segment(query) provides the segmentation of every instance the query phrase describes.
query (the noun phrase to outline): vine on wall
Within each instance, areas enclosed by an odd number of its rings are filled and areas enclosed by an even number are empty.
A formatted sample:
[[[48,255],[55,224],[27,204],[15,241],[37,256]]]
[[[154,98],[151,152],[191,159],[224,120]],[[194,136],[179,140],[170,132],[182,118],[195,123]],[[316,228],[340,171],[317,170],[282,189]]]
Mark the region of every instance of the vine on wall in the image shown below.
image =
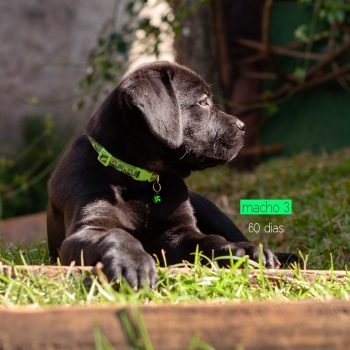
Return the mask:
[[[80,85],[82,96],[75,106],[79,109],[83,108],[88,100],[96,101],[101,95],[105,95],[111,88],[117,84],[130,63],[130,51],[135,38],[142,47],[140,54],[145,54],[159,57],[161,46],[168,34],[177,36],[181,35],[181,24],[183,20],[193,13],[197,12],[201,6],[209,4],[210,0],[196,0],[192,7],[174,6],[179,1],[171,0],[166,1],[168,5],[162,14],[160,23],[153,23],[151,16],[141,13],[145,6],[156,8],[163,1],[141,0],[132,0],[127,3],[125,12],[128,17],[127,23],[119,30],[117,30],[116,15],[117,7],[116,5],[112,16],[107,21],[98,35],[95,48],[92,49],[88,58],[88,68],[85,77],[81,80]]]
[[[310,21],[295,28],[295,39],[284,45],[273,45],[270,41],[271,12],[274,4],[274,0],[265,0],[264,5],[262,25],[262,41],[258,42],[242,38],[238,40],[238,44],[253,49],[255,52],[240,63],[243,75],[252,79],[275,81],[279,83],[277,88],[272,91],[265,91],[263,95],[256,99],[239,103],[238,107],[242,109],[254,109],[264,107],[273,108],[273,104],[277,103],[298,93],[335,80],[344,88],[350,91],[350,68],[349,59],[350,37],[350,4],[348,0],[296,0],[296,4],[310,10]],[[140,0],[128,1],[126,8],[129,19],[120,31],[116,30],[115,15],[108,19],[98,36],[96,46],[89,55],[87,72],[80,85],[83,97],[77,103],[77,108],[83,108],[87,99],[97,100],[99,96],[109,92],[111,86],[115,86],[127,68],[130,57],[130,51],[136,32],[142,38],[141,42],[145,53],[158,57],[163,38],[161,34],[165,32],[172,33],[177,36],[181,35],[181,24],[185,18],[198,11],[201,7],[209,4],[212,0],[197,0],[192,7],[180,6],[179,1],[168,0],[169,7],[162,15],[160,24],[154,24],[150,17],[141,15],[141,10],[147,5],[156,6],[160,1]],[[295,69],[290,72],[285,72],[276,62],[276,56],[285,56],[295,59],[297,63]],[[262,71],[254,71],[246,70],[244,66],[259,61],[264,62],[269,69]],[[319,51],[320,44],[327,48],[323,53]]]
[[[253,100],[241,102],[239,107],[246,109],[254,109],[268,106],[274,111],[273,104],[280,102],[299,93],[330,82],[337,82],[345,89],[350,91],[350,4],[348,0],[297,0],[298,5],[303,6],[310,11],[310,22],[299,25],[294,31],[294,40],[284,45],[273,45],[270,41],[271,12],[274,4],[273,0],[265,0],[263,13],[262,28],[262,42],[248,40],[243,38],[238,40],[238,44],[250,48],[255,51],[250,57],[246,57],[241,63],[243,74],[248,78],[266,81],[276,81],[278,86],[275,90],[266,92],[261,96]],[[278,56],[285,56],[295,60],[295,67],[292,72],[287,72],[275,62]],[[253,62],[264,62],[266,69],[262,71],[253,71],[243,69]],[[326,49],[320,51],[320,47]]]

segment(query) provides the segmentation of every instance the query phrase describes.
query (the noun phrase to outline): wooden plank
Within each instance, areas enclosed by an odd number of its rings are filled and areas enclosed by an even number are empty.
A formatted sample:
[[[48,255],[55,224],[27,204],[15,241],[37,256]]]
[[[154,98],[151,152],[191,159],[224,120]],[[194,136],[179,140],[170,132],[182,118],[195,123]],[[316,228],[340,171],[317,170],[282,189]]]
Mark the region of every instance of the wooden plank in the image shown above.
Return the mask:
[[[10,276],[14,276],[17,272],[22,273],[29,272],[27,273],[42,274],[54,278],[63,274],[80,274],[83,272],[89,272],[96,273],[96,268],[91,266],[64,266],[42,265],[35,266],[31,265],[20,265],[14,266],[2,265],[0,260],[0,273]],[[336,278],[340,279],[345,278],[349,279],[350,275],[348,271],[338,270],[333,271],[325,270],[300,270],[300,275],[307,280],[312,281],[321,276],[327,279]],[[263,275],[271,281],[283,279],[293,279],[295,272],[291,269],[263,269]],[[171,273],[194,273],[196,270],[189,268],[173,268],[166,268],[162,269]],[[249,278],[253,280],[257,278],[261,273],[259,269],[252,269],[249,273]],[[243,270],[238,269],[236,273],[243,273]],[[100,265],[99,269],[103,268]]]
[[[79,275],[85,272],[90,272],[95,273],[95,268],[91,266],[65,266],[43,265],[17,265],[15,266],[3,265],[0,260],[0,273],[4,274],[4,275],[13,277],[20,273],[24,273],[41,274],[51,278],[55,278],[62,275],[62,274],[66,275],[73,274]]]
[[[25,215],[4,220],[0,220],[0,237],[5,243],[29,245],[41,242],[42,240],[46,239],[46,212],[40,212],[40,213]]]
[[[227,304],[158,305],[138,306],[152,343],[155,349],[187,349],[191,339],[196,335],[216,349],[264,349],[268,350],[279,349],[347,349],[350,343],[350,302],[338,301],[336,302],[297,302],[292,303],[266,302]],[[94,330],[98,327],[106,338],[118,349],[130,349],[130,345],[123,327],[122,316],[128,315],[129,319],[134,320],[134,309],[115,306],[116,307],[77,307],[45,309],[30,309],[26,308],[8,309],[0,308],[0,349],[95,349]],[[135,325],[136,332],[139,327]]]

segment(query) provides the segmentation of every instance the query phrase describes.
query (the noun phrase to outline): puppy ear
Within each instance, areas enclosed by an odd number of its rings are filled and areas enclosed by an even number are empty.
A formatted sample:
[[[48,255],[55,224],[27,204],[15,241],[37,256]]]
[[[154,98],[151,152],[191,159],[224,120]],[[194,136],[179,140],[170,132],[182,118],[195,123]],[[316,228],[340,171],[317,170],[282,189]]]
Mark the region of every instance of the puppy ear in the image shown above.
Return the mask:
[[[122,82],[120,87],[127,96],[129,103],[136,107],[141,111],[150,130],[153,134],[172,148],[180,147],[182,140],[182,126],[180,114],[180,110],[178,105],[177,98],[172,85],[172,81],[173,73],[166,69],[159,69],[157,70],[142,70],[131,75]]]

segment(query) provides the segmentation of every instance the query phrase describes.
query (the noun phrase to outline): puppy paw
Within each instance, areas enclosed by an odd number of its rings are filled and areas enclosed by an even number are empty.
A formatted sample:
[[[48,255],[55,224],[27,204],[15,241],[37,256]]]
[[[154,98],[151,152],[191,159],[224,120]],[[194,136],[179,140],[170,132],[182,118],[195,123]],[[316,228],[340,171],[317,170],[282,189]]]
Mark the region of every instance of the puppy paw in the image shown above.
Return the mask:
[[[154,288],[157,278],[157,269],[153,258],[148,254],[142,250],[138,249],[132,249],[122,251],[114,249],[112,249],[103,256],[102,261],[104,268],[104,272],[110,281],[118,283],[123,276],[127,281],[135,290],[147,286]]]
[[[249,242],[240,242],[234,243],[226,241],[223,237],[215,235],[207,235],[205,238],[201,247],[203,252],[207,256],[211,256],[213,252],[215,257],[224,256],[228,256],[230,253],[230,249],[233,256],[240,257],[248,255],[251,260],[258,262],[259,260],[259,247]],[[268,249],[264,248],[262,253],[262,262],[265,267],[270,268],[279,268],[281,264],[276,256]],[[226,260],[218,260],[219,264],[222,266],[228,265],[230,263]]]
[[[293,253],[282,253],[278,252],[275,254],[280,262],[282,267],[290,268],[291,267],[294,265],[298,265],[302,268],[305,268],[303,259],[297,255]]]
[[[127,232],[121,229],[117,229],[112,231],[101,239],[99,241],[94,250],[99,252],[100,260],[104,266],[103,270],[110,282],[119,282],[123,276],[131,286],[136,289],[146,286],[154,287],[157,279],[157,272],[154,259],[144,250],[142,245],[137,239]]]
[[[249,256],[249,259],[259,263],[259,247],[249,242],[238,242],[236,243],[227,243],[219,249],[216,249],[215,256],[226,256],[230,254],[230,249],[233,256],[241,257],[247,255]],[[264,248],[262,252],[262,265],[270,269],[278,269],[281,265],[281,264],[275,255],[271,251],[270,249]],[[223,260],[218,262],[223,266],[228,265],[228,262]]]
[[[243,256],[248,255],[250,260],[257,262],[259,262],[259,247],[249,242],[239,242],[235,243],[230,243],[224,248],[227,250],[231,249],[232,255],[239,257]],[[262,255],[262,263],[265,267],[274,269],[275,268],[280,268],[281,264],[277,257],[267,248],[263,248]]]

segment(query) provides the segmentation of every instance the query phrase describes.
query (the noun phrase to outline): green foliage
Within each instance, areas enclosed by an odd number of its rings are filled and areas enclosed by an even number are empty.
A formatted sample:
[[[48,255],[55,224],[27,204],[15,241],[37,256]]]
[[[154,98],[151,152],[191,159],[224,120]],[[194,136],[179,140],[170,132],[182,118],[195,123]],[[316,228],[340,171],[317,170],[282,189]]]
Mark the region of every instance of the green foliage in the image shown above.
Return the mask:
[[[135,308],[132,311],[132,319],[131,316],[126,310],[119,312],[119,316],[121,323],[123,332],[128,340],[130,347],[134,349],[155,350],[152,344],[145,324],[140,311]]]
[[[327,44],[329,48],[334,49],[345,41],[349,30],[350,20],[350,4],[348,0],[298,0],[299,5],[307,7],[310,11],[310,21],[301,25],[295,29],[295,38],[305,43],[306,44],[305,49],[306,52],[317,51],[322,52]],[[305,61],[295,68],[294,75],[302,84],[307,74],[308,62]]]
[[[99,327],[95,327],[94,331],[95,349],[98,350],[115,350],[115,348],[111,342],[104,336],[100,328]]]
[[[26,247],[18,245],[17,246],[9,245],[5,245],[0,238],[0,262],[11,265],[13,264],[18,265],[29,264],[33,265],[50,264],[50,260],[47,243],[46,241],[31,247]]]
[[[121,74],[125,70],[130,51],[131,41],[126,39],[126,35],[129,31],[126,27],[124,30],[125,34],[123,35],[114,30],[114,24],[112,20],[109,20],[103,28],[98,37],[96,46],[90,53],[88,60],[88,66],[85,78],[80,83],[80,88],[84,93],[86,98],[88,97],[95,101],[103,91],[111,85],[115,85]],[[80,109],[84,107],[85,100],[81,99],[78,103],[77,107]]]
[[[16,150],[12,158],[0,156],[0,201],[1,207],[0,218],[9,217],[34,212],[45,209],[47,204],[47,179],[55,163],[57,156],[63,148],[65,139],[59,131],[54,126],[52,118],[49,114],[44,116],[34,116],[24,119],[21,141]]]
[[[122,328],[123,333],[128,342],[129,348],[137,350],[154,350],[154,348],[141,313],[138,308],[135,307],[131,309],[131,315],[127,310],[123,310],[118,313]],[[113,345],[103,334],[100,328],[96,327],[94,330],[95,346],[96,350],[118,350]],[[187,350],[215,350],[209,344],[200,339],[199,335],[195,335],[191,340]]]
[[[349,1],[347,0],[299,0],[299,3],[304,4],[311,6],[316,5],[318,9],[317,14],[319,19],[326,22],[331,25],[338,24],[342,24],[346,22],[349,23],[350,5]]]
[[[349,71],[348,58],[349,53],[350,13],[350,4],[348,0],[297,0],[295,1],[274,1],[272,8],[271,16],[264,16],[265,20],[271,23],[264,23],[263,28],[269,28],[269,33],[264,33],[269,39],[271,46],[267,59],[263,60],[265,73],[269,73],[264,78],[264,89],[269,90],[269,96],[263,93],[258,100],[247,101],[244,106],[249,109],[266,108],[268,117],[273,114],[267,104],[272,103],[283,104],[298,94],[302,94],[306,91],[315,91],[321,87],[325,90],[329,88],[337,92],[341,89],[349,90],[349,85],[345,78]],[[270,7],[265,7],[265,12]],[[279,52],[278,49],[286,50]]]
[[[316,42],[323,39],[327,39],[331,37],[333,41],[342,41],[346,31],[346,26],[350,25],[350,4],[348,0],[318,0],[314,1],[308,0],[298,0],[299,4],[309,7],[312,12],[311,22],[303,24],[298,27],[295,32],[295,37],[300,40],[307,43]]]
[[[159,39],[160,29],[152,24],[150,18],[146,17],[140,17],[140,13],[148,0],[136,0],[127,2],[126,8],[129,19],[120,29],[117,29],[117,12],[120,10],[116,2],[112,16],[108,19],[97,37],[96,47],[91,50],[88,59],[88,68],[84,79],[80,82],[80,86],[82,93],[82,97],[77,104],[78,109],[83,108],[88,99],[95,101],[102,95],[106,94],[119,80],[127,68],[131,47],[134,40],[136,31],[142,32],[144,39],[145,47],[145,51],[153,51],[157,56],[159,53]],[[145,45],[152,41],[152,45]]]

